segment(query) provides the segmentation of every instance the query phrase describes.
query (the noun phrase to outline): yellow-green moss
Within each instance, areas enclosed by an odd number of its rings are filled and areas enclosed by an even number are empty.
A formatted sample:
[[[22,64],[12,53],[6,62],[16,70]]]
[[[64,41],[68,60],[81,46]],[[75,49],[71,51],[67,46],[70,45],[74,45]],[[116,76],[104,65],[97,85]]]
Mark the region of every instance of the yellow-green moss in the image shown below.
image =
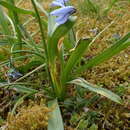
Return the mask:
[[[48,125],[49,113],[51,110],[45,106],[40,105],[36,105],[36,103],[34,106],[30,106],[26,108],[27,107],[20,109],[20,111],[15,115],[9,114],[7,120],[7,129],[5,130],[42,130],[40,129],[44,130],[47,126]]]

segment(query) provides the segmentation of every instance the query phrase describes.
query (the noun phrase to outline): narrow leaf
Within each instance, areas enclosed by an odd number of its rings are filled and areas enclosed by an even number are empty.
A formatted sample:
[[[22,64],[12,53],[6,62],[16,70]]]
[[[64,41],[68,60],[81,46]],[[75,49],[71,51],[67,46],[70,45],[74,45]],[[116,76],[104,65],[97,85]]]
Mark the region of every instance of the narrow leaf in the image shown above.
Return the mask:
[[[117,103],[121,104],[122,102],[121,98],[119,96],[112,92],[104,88],[98,87],[95,85],[93,85],[89,83],[85,80],[81,78],[77,78],[79,79],[76,79],[70,82],[70,83],[78,85],[83,87],[91,91],[99,94],[106,97],[111,100]]]
[[[14,88],[16,91],[29,94],[30,93],[37,93],[38,91],[34,89],[25,87],[25,86],[18,85],[14,85],[9,88]]]
[[[77,42],[77,47],[75,49],[72,53],[69,59],[63,72],[61,78],[61,82],[62,80],[63,84],[66,82],[69,77],[73,67],[77,64],[85,52],[91,42],[91,39],[80,39],[78,43]]]
[[[9,36],[11,35],[11,32],[8,25],[8,21],[5,16],[4,12],[2,8],[2,6],[0,6],[0,24],[2,28],[1,28],[4,35]],[[7,38],[8,42],[10,45],[14,43],[13,42],[12,38],[8,37]]]
[[[64,24],[57,27],[54,32],[52,32],[50,37],[48,39],[48,50],[50,61],[54,61],[54,59],[58,52],[58,47],[57,47],[59,39],[63,37],[73,26],[75,22],[76,18],[77,17],[71,17],[71,19],[69,20]]]
[[[0,46],[3,46],[8,44],[9,43],[5,40],[0,40]]]
[[[86,70],[87,69],[91,68],[102,63],[107,60],[108,60],[115,55],[119,53],[123,50],[127,48],[129,45],[130,47],[130,39],[129,41],[130,35],[130,31],[129,33],[125,35],[122,39],[118,41],[113,45],[109,48],[107,49],[103,52],[99,54],[95,57],[85,63],[84,65],[77,69],[76,73],[78,73],[78,74]]]
[[[35,16],[35,13],[32,11],[23,9],[16,7],[11,4],[9,4],[9,3],[4,1],[0,1],[0,5],[4,6],[4,7],[12,10],[13,11],[18,12],[16,13],[26,14],[30,15]]]
[[[19,28],[20,24],[21,26],[20,22],[19,17],[17,13],[17,12],[10,10],[9,9],[9,13],[8,13],[11,19],[11,21],[14,25],[13,26],[15,27],[16,35],[19,43],[19,47],[18,45],[17,49],[22,49],[22,34]],[[15,4],[14,0],[8,0],[8,1],[11,5],[15,6]]]
[[[48,18],[48,36],[51,37],[57,26],[55,22],[55,17],[51,15],[49,15]]]
[[[52,100],[54,101],[50,101],[48,104],[48,106],[52,108],[52,107],[56,108],[51,112],[50,116],[51,114],[51,116],[48,122],[48,130],[64,130],[63,122],[60,110],[57,100]]]

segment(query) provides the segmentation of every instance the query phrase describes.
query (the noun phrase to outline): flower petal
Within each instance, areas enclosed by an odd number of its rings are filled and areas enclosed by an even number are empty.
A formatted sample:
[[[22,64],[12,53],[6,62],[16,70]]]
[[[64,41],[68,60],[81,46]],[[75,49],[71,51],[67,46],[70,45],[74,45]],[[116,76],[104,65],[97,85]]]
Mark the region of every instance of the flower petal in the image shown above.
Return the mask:
[[[57,6],[64,7],[67,1],[68,2],[70,0],[56,0],[52,2],[51,6],[53,7]]]
[[[53,1],[51,5],[52,7],[59,6],[64,7],[64,5],[63,4],[58,2],[59,1],[55,2],[57,1]]]
[[[69,15],[70,14],[65,14],[67,15],[58,16],[60,17],[56,18],[56,23],[58,23],[58,25],[64,24],[68,19]]]
[[[70,0],[55,0],[58,2],[64,4]]]
[[[51,12],[50,14],[56,16],[58,16],[63,15],[68,13],[71,14],[74,12],[75,12],[75,8],[72,6],[67,6],[59,9],[55,9],[57,10]]]

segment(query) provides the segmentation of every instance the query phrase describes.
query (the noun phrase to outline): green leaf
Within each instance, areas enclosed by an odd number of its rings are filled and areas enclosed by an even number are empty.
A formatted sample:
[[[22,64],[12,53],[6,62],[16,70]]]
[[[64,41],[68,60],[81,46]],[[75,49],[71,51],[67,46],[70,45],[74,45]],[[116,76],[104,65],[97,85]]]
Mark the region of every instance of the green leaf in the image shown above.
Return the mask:
[[[54,101],[50,101],[48,104],[48,106],[52,108],[52,107],[56,108],[51,112],[50,116],[51,114],[51,116],[48,122],[48,130],[64,130],[63,122],[60,110],[57,100],[52,100]]]
[[[77,78],[79,79],[76,79],[70,82],[71,84],[75,84],[83,87],[91,91],[99,94],[106,97],[111,100],[117,103],[121,104],[122,102],[121,98],[119,96],[112,92],[104,88],[98,87],[95,85],[93,85],[89,83],[85,80],[81,78]]]
[[[3,46],[8,44],[9,43],[5,40],[0,40],[0,46]]]
[[[91,42],[91,39],[80,39],[78,43],[77,42],[77,47],[75,49],[72,53],[69,59],[63,72],[61,78],[61,82],[62,80],[63,84],[66,82],[69,77],[67,77],[71,75],[70,74],[73,68],[79,61],[80,59],[81,61],[81,58],[85,52]]]
[[[73,44],[72,45],[74,48],[76,44],[76,35],[74,29],[72,28],[69,33],[68,36],[69,44]]]
[[[4,35],[10,36],[11,34],[11,32],[8,25],[8,21],[5,16],[4,12],[1,6],[0,7],[0,24],[2,28],[1,28]],[[8,38],[8,42],[10,45],[13,44],[13,40],[12,39],[8,37],[7,40]]]
[[[0,1],[0,5],[4,6],[4,7],[12,10],[13,11],[18,12],[16,13],[26,14],[30,15],[35,16],[35,13],[32,11],[19,8],[14,6],[15,5],[9,4],[9,3],[4,1]]]
[[[8,30],[8,22],[4,14],[4,12],[1,6],[0,7],[0,24],[2,27],[2,33],[3,31],[5,35],[10,35],[10,32]]]
[[[64,37],[64,49],[68,51],[72,49],[73,47],[74,49],[74,45],[72,44],[70,44],[70,36],[68,35]]]
[[[86,62],[83,66],[79,67],[76,71],[77,74],[78,72],[78,74],[86,70],[87,69],[91,68],[102,63],[107,60],[108,60],[115,55],[119,53],[123,50],[127,48],[129,45],[130,47],[130,39],[129,41],[130,35],[130,31],[129,33],[125,35],[122,39],[118,41],[113,45],[109,48],[107,49],[103,52],[99,54],[90,60]]]
[[[48,18],[48,36],[51,37],[57,26],[55,22],[55,17],[51,15],[49,15]]]
[[[8,12],[9,15],[11,19],[9,19],[13,21],[11,23],[15,24],[12,26],[15,27],[15,32],[19,43],[19,47],[18,45],[17,49],[22,49],[22,34],[19,28],[19,27],[21,24],[19,18],[18,13],[9,9],[9,12],[8,10],[9,14]],[[15,6],[15,4],[14,0],[7,0],[11,5]]]
[[[52,64],[55,59],[55,57],[58,53],[58,43],[59,39],[63,37],[73,26],[76,20],[76,17],[71,17],[71,19],[70,19],[64,24],[57,27],[54,32],[53,32],[49,35],[48,42],[48,49],[49,57]]]
[[[9,88],[14,88],[16,91],[29,94],[30,93],[37,93],[38,91],[34,89],[25,87],[25,86],[18,85],[14,85]]]
[[[42,63],[43,65],[43,61],[38,57],[33,57],[36,59],[34,60],[29,59],[32,60],[28,63],[27,63],[24,65],[20,67],[19,68],[20,72],[28,73],[30,69],[31,71],[32,69],[37,67],[41,65]]]

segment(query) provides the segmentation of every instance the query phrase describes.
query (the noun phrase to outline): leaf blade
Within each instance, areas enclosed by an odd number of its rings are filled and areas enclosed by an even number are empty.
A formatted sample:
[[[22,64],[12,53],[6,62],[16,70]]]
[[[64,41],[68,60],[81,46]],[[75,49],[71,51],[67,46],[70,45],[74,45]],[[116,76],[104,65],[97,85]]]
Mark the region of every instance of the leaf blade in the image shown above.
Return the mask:
[[[69,74],[70,76],[70,73],[73,67],[78,63],[82,56],[85,52],[91,42],[91,39],[85,38],[87,39],[80,39],[78,43],[77,42],[78,45],[77,46],[70,56],[70,58],[69,58],[65,68],[61,76],[61,80],[63,83],[63,84],[67,81],[68,77]]]
[[[16,7],[11,4],[9,4],[9,3],[4,1],[0,1],[0,5],[4,6],[6,8],[14,11],[18,13],[24,14],[28,14],[34,16],[35,16],[35,13],[32,11],[23,9]]]
[[[51,63],[52,61],[52,64],[55,59],[56,54],[57,56],[58,50],[58,45],[57,47],[59,39],[63,37],[73,26],[75,22],[76,18],[77,17],[73,17],[64,24],[57,27],[54,31],[53,33],[52,31],[48,39],[48,52]]]
[[[25,86],[18,85],[14,85],[9,88],[12,88],[16,90],[16,91],[29,94],[32,93],[37,93],[38,91],[34,89],[25,87]]]
[[[51,117],[48,122],[48,130],[64,130],[63,122],[62,119],[60,110],[57,100],[52,100],[54,101],[50,101],[48,104],[49,107],[51,107],[55,106],[55,110],[52,112],[51,113]]]
[[[82,66],[77,69],[76,72],[78,74],[86,70],[87,69],[89,69],[95,66],[100,64],[101,63],[102,63],[107,60],[108,60],[112,57],[128,47],[129,45],[130,47],[130,40],[129,42],[130,35],[130,31],[129,33],[125,35],[122,39],[118,41],[113,45],[109,48],[107,49],[103,52],[99,54],[90,60]]]
[[[83,78],[80,78],[76,79],[70,82],[70,83],[78,85],[83,87],[91,91],[99,94],[106,97],[111,100],[117,103],[122,104],[122,101],[120,97],[114,93],[104,88],[98,87],[89,83],[85,80]]]

